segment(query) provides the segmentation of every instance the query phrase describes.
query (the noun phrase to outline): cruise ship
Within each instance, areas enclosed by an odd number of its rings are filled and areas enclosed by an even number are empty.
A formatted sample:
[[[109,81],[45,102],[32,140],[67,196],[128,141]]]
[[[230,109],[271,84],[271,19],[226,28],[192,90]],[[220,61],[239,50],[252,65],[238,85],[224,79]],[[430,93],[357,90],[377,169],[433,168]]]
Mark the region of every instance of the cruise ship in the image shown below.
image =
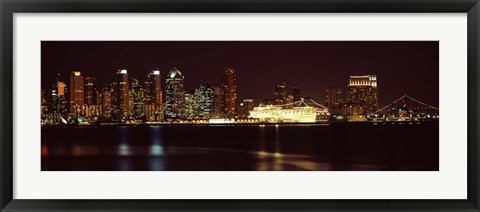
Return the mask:
[[[250,117],[257,119],[261,122],[280,123],[307,123],[324,122],[328,120],[329,114],[327,109],[321,109],[313,107],[308,106],[304,107],[291,107],[291,108],[272,105],[263,106],[255,107],[250,113]]]

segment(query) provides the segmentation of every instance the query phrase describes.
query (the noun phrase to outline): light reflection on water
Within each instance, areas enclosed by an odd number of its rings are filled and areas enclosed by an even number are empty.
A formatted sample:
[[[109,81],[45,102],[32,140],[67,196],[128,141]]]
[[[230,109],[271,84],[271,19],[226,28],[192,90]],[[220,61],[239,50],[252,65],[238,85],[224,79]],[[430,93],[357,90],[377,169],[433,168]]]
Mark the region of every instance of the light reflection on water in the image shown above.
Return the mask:
[[[116,170],[151,170],[155,171],[168,170],[252,170],[265,171],[298,170],[383,170],[381,160],[388,158],[392,155],[380,151],[385,142],[375,141],[369,148],[366,144],[349,143],[341,139],[337,142],[332,140],[332,135],[349,138],[347,134],[343,135],[337,132],[349,132],[346,130],[358,130],[351,128],[341,128],[334,133],[328,134],[336,128],[325,126],[318,126],[304,127],[277,125],[241,127],[228,127],[216,126],[212,127],[164,126],[140,126],[134,127],[124,126],[108,127],[108,132],[95,141],[93,133],[104,132],[100,131],[95,132],[93,128],[68,129],[70,133],[76,129],[72,141],[59,139],[52,142],[42,140],[41,155],[50,161],[48,167],[52,167],[56,164],[61,164],[63,159],[67,165],[54,169],[94,169],[97,162],[105,167]],[[408,165],[397,164],[394,168],[409,169]],[[45,137],[50,139],[64,137],[51,135]],[[58,129],[49,129],[53,135]],[[394,164],[401,159],[393,158]],[[404,148],[404,152],[411,149]],[[341,146],[345,144],[353,146]]]

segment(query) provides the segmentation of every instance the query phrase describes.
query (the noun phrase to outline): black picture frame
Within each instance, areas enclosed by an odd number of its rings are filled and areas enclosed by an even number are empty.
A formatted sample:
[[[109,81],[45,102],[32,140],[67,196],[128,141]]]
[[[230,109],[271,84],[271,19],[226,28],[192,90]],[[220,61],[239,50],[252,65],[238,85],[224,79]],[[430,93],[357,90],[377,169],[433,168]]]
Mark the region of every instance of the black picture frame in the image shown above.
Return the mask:
[[[309,210],[322,211],[379,210],[428,211],[479,211],[479,153],[478,136],[480,131],[478,127],[479,114],[478,110],[479,72],[479,20],[480,8],[478,0],[382,0],[255,0],[140,0],[91,0],[87,1],[49,0],[0,0],[1,18],[1,53],[0,61],[1,97],[0,116],[1,124],[0,133],[1,137],[0,148],[1,161],[0,166],[0,211],[148,211],[267,211],[305,211]],[[218,13],[257,13],[261,12],[272,13],[321,13],[325,12],[372,13],[468,13],[468,198],[464,200],[92,200],[23,200],[13,199],[13,159],[12,155],[13,137],[13,89],[13,13],[86,13],[96,13],[139,12],[146,13],[201,13],[205,12]]]

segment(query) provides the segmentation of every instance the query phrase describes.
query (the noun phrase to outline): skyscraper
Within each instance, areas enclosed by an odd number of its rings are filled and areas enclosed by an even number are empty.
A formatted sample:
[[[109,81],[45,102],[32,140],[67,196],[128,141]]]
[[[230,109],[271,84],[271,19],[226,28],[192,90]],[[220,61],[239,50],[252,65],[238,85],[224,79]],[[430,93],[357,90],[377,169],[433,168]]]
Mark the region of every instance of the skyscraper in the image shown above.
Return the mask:
[[[96,105],[98,104],[97,99],[97,94],[98,96],[97,89],[97,79],[94,77],[90,77],[86,76],[84,82],[85,80],[85,103],[88,105]]]
[[[167,75],[165,93],[166,100],[165,103],[165,117],[174,119],[178,118],[183,119],[185,114],[184,112],[185,108],[184,85],[184,77],[178,69],[174,67]]]
[[[357,104],[364,108],[362,116],[368,114],[375,112],[378,108],[378,100],[377,93],[378,95],[377,80],[376,75],[365,75],[361,76],[350,76],[350,80],[348,86],[348,104]]]
[[[331,114],[341,114],[343,110],[343,106],[342,89],[337,87],[330,87],[326,89],[325,104]]]
[[[199,111],[198,96],[197,96],[195,91],[188,91],[187,93],[186,91],[184,95],[185,99],[185,118],[189,120],[191,120],[199,118]]]
[[[287,88],[285,82],[281,82],[283,83],[277,83],[279,84],[275,85],[274,92],[274,99],[275,105],[283,105],[287,104],[288,99],[287,92]]]
[[[116,76],[116,100],[117,118],[125,118],[129,116],[130,108],[130,107],[129,100],[130,102],[129,93],[129,77],[127,71],[128,70],[122,69],[117,71]]]
[[[111,105],[112,107],[111,101],[112,97],[111,96],[111,90],[106,87],[106,88],[103,89],[101,96],[101,113],[104,118],[110,118],[111,116]]]
[[[76,114],[79,115],[82,113],[82,109],[84,106],[84,77],[82,76],[80,71],[75,71],[71,73],[70,78],[70,96],[69,105],[70,105],[69,109],[70,113]]]
[[[143,88],[140,84],[138,80],[134,78],[131,79],[130,100],[130,115],[136,118],[143,118],[145,113],[144,112],[144,107],[145,93]]]
[[[85,106],[86,104],[85,111],[86,109],[85,114],[87,117],[92,116],[96,116],[100,114],[99,100],[97,88],[97,79],[94,77],[90,77],[86,76],[84,82],[85,80],[85,87],[84,85],[85,91]]]
[[[210,114],[214,113],[215,102],[214,98],[215,94],[214,86],[213,88],[210,83],[204,82],[206,83],[201,84],[199,88],[197,89],[196,90],[195,95],[197,96],[197,100],[199,105],[199,116],[202,118],[207,118]]]
[[[162,97],[161,81],[160,70],[151,70],[147,75],[147,80],[145,83],[145,97],[146,115],[148,121],[160,121],[161,117],[163,100]]]
[[[221,97],[222,101],[222,113],[223,113],[230,116],[235,116],[236,114],[237,95],[236,74],[234,69],[232,68],[225,68],[225,69],[222,76],[222,81],[221,85],[222,91]]]

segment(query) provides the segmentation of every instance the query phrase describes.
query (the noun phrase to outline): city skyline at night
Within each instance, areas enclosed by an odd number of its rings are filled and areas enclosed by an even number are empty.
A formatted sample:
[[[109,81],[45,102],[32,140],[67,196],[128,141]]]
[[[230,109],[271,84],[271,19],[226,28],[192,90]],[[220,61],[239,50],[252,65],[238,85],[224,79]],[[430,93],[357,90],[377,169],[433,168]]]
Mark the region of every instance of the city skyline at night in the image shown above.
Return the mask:
[[[174,67],[179,68],[185,77],[185,91],[191,90],[206,82],[216,86],[222,86],[222,72],[226,66],[235,68],[237,77],[237,103],[245,99],[253,99],[256,106],[265,98],[274,98],[273,89],[279,83],[285,82],[287,91],[291,92],[294,87],[301,90],[304,96],[308,96],[320,102],[325,102],[325,89],[332,87],[340,87],[347,91],[348,77],[353,75],[375,74],[379,79],[380,90],[378,100],[381,106],[406,93],[412,94],[430,104],[438,107],[438,42],[401,41],[375,42],[336,42],[330,41],[290,42],[253,41],[245,42],[232,41],[204,42],[192,42],[176,41],[172,42],[156,41],[142,42],[80,41],[43,41],[42,46],[42,89],[48,89],[56,80],[56,72],[60,73],[61,81],[65,82],[72,71],[81,71],[83,75],[96,77],[98,91],[114,80],[114,73],[119,69],[127,69],[130,77],[143,82],[147,80],[146,71],[159,70],[162,84],[165,83],[167,73]],[[229,50],[224,55],[222,49]],[[343,92],[344,99],[347,94]]]
[[[41,139],[42,171],[439,171],[439,43],[435,41],[42,41],[40,118],[42,134]]]

